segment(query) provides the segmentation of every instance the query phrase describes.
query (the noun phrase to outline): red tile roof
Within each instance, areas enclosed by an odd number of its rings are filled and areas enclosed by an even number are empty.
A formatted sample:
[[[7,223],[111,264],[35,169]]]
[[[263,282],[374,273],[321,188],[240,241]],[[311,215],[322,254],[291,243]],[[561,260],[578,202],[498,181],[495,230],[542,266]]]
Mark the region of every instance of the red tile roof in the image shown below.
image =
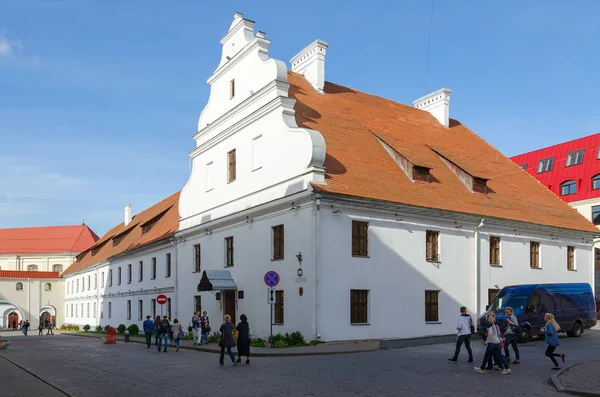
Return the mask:
[[[179,226],[179,213],[178,209],[179,191],[168,197],[151,207],[135,215],[127,226],[122,223],[114,227],[98,240],[94,245],[77,256],[77,261],[70,265],[62,274],[65,275],[79,271],[115,256],[150,244],[170,237],[176,232]],[[155,222],[149,230],[143,233],[143,226]],[[120,239],[113,240],[114,236]],[[113,243],[118,240],[118,245]]]
[[[0,254],[38,254],[61,253],[80,253],[88,248],[97,241],[99,237],[86,225],[74,225],[72,226],[30,227],[26,228],[14,228],[0,229]]]
[[[56,278],[56,279],[60,278],[60,274],[58,272],[36,271],[22,271],[4,270],[0,270],[0,278],[4,278],[25,279],[30,278],[34,279],[39,278],[45,279]]]
[[[316,92],[303,76],[288,71],[289,93],[296,101],[295,116],[298,126],[318,130],[326,141],[326,185],[314,185],[315,190],[350,196],[505,219],[598,233],[598,229],[578,212],[548,190],[527,173],[480,137],[456,120],[451,120],[450,127],[446,129],[428,112],[332,83],[326,82],[323,94]],[[431,167],[432,183],[413,183],[404,173],[378,141],[374,134],[416,165]],[[486,178],[491,192],[484,194],[472,193],[443,162],[436,152],[475,177]]]

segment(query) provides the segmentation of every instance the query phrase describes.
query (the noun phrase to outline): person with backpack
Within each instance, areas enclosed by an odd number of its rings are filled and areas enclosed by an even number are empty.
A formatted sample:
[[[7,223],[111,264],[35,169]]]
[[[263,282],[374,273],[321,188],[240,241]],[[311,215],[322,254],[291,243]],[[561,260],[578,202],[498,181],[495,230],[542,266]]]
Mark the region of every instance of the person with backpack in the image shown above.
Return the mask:
[[[553,370],[560,370],[561,368],[558,363],[555,357],[561,357],[563,364],[565,360],[565,354],[559,354],[553,352],[560,344],[557,332],[560,328],[559,324],[555,320],[554,315],[550,313],[546,313],[544,317],[546,323],[545,327],[541,328],[541,332],[545,333],[545,340],[548,345],[546,350],[545,355],[551,359],[554,365]]]
[[[161,344],[164,339],[164,348],[163,352],[167,352],[167,348],[169,343],[169,334],[171,329],[171,325],[169,321],[167,316],[165,315],[158,325],[158,334],[159,332],[158,341],[158,345],[157,349],[160,353],[161,348]]]
[[[448,359],[449,362],[453,363],[457,362],[461,347],[463,343],[464,343],[469,356],[468,363],[473,363],[473,355],[472,350],[470,344],[472,334],[474,331],[474,327],[472,318],[467,312],[467,308],[463,306],[460,309],[460,315],[457,320],[457,328],[458,332],[455,352],[453,357]]]
[[[146,315],[146,319],[143,323],[143,329],[145,336],[147,347],[147,348],[151,348],[152,339],[155,329],[154,323],[152,320],[150,315]]]
[[[509,307],[505,308],[505,313],[508,317],[507,320],[507,324],[505,333],[506,339],[504,343],[504,351],[507,361],[510,362],[509,346],[512,346],[513,350],[515,354],[515,359],[511,364],[520,364],[520,355],[519,350],[517,344],[517,340],[519,331],[519,327],[518,320],[514,313],[513,309]]]
[[[486,351],[481,366],[474,368],[475,372],[483,374],[486,365],[490,356],[493,357],[498,365],[502,370],[502,374],[505,375],[510,373],[510,369],[505,364],[502,358],[500,344],[502,343],[500,330],[496,322],[494,312],[489,312],[485,318],[488,322],[487,335],[484,344],[486,347]]]

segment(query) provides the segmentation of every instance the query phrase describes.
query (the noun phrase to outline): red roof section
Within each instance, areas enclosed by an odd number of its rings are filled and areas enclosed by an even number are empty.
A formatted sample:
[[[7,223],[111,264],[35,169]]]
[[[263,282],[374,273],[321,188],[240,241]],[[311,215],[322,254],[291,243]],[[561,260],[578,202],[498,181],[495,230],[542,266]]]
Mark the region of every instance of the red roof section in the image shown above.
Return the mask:
[[[12,278],[16,279],[37,278],[47,279],[56,278],[60,278],[60,274],[57,272],[35,271],[22,271],[4,270],[0,270],[0,278]]]
[[[450,120],[450,128],[444,127],[428,112],[326,81],[323,94],[319,93],[299,74],[288,72],[289,96],[296,99],[295,116],[298,126],[319,131],[326,141],[326,185],[314,185],[315,190],[356,197],[498,218],[596,233],[598,229],[579,213],[539,183],[526,172],[483,139],[456,120]],[[376,135],[397,152],[419,165],[431,168],[432,183],[413,183],[380,144]],[[489,194],[472,193],[441,159],[439,154],[473,176],[488,179]]]
[[[79,253],[84,251],[96,242],[100,238],[86,225],[74,225],[70,226],[60,226],[17,228],[0,229],[0,254],[38,254],[61,253]]]

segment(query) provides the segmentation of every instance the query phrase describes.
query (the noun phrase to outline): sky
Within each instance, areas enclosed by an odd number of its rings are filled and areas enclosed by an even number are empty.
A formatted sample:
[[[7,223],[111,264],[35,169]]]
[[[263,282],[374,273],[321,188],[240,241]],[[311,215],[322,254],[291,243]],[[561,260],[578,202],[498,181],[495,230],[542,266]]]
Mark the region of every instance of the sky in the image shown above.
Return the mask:
[[[571,2],[547,0],[531,1],[430,0],[396,1],[280,1],[105,0],[0,0],[0,227],[20,227],[87,223],[99,236],[123,220],[123,207],[131,202],[135,214],[182,188],[189,177],[189,151],[193,149],[198,118],[209,96],[208,79],[219,62],[221,51],[220,39],[225,35],[236,11],[256,22],[255,31],[262,30],[271,41],[268,54],[289,64],[289,59],[317,38],[329,42],[325,70],[326,80],[406,104],[441,87],[451,88],[450,114],[509,156],[599,132],[600,116],[598,102],[600,51],[600,2],[594,0]]]

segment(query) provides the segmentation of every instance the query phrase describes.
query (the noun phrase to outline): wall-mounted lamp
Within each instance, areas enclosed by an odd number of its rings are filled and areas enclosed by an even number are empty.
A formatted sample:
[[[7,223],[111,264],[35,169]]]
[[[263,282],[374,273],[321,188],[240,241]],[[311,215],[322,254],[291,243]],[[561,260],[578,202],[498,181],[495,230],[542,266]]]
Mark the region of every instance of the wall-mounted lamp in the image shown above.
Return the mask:
[[[296,257],[299,263],[299,267],[297,271],[297,273],[298,277],[302,277],[303,273],[303,271],[301,267],[302,265],[302,253],[300,252],[299,251],[297,255],[296,253]]]

